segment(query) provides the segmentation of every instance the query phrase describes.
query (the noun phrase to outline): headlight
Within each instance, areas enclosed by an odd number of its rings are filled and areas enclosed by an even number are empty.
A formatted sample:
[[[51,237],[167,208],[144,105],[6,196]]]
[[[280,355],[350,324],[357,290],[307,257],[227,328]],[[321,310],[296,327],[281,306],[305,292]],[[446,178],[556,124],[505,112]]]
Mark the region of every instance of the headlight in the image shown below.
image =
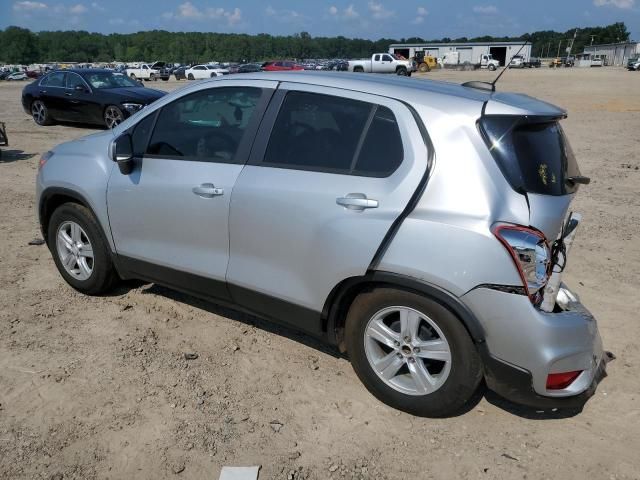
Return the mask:
[[[492,231],[510,253],[518,270],[528,295],[534,304],[538,304],[541,299],[541,292],[549,280],[551,261],[551,251],[546,239],[542,233],[534,229],[512,225],[498,225]]]
[[[122,105],[125,109],[131,113],[136,112],[143,108],[145,106],[144,105],[136,103],[123,103]]]

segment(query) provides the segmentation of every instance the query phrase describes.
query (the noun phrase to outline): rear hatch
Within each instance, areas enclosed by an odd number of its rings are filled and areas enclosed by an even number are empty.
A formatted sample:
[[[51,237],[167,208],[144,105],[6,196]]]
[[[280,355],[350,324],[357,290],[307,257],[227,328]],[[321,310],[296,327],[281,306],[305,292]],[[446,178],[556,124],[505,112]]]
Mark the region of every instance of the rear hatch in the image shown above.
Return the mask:
[[[492,155],[504,176],[514,190],[526,197],[529,206],[530,216],[529,222],[531,226],[543,232],[549,241],[556,239],[560,233],[567,211],[580,182],[586,181],[581,175],[572,149],[560,124],[562,119],[566,117],[566,112],[552,105],[524,95],[508,94],[493,94],[485,106],[484,113],[479,122],[479,129]]]

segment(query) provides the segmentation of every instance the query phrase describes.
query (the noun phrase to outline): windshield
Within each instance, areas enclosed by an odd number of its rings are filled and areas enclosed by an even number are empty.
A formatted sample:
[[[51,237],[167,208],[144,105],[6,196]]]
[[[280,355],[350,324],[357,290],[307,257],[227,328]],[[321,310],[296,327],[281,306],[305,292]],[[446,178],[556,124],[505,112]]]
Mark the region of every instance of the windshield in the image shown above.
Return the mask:
[[[94,72],[83,74],[83,78],[90,84],[92,88],[99,89],[104,89],[126,87],[142,87],[139,83],[125,75],[117,72]]]

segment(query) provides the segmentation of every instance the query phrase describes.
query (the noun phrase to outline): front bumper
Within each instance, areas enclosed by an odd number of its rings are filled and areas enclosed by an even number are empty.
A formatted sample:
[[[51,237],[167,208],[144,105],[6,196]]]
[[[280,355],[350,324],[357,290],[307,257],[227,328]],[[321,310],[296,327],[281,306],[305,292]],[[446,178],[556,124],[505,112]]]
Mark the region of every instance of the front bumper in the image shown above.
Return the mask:
[[[486,382],[489,388],[508,399],[519,403],[539,408],[580,408],[594,392],[600,380],[606,376],[605,367],[606,359],[596,321],[589,311],[563,286],[569,300],[561,308],[558,304],[553,313],[546,313],[534,307],[526,296],[494,290],[489,288],[476,288],[461,298],[480,320],[485,331],[485,342],[480,349],[484,360]],[[551,373],[578,371],[582,371],[579,377],[565,389],[549,391],[546,387],[547,376]]]

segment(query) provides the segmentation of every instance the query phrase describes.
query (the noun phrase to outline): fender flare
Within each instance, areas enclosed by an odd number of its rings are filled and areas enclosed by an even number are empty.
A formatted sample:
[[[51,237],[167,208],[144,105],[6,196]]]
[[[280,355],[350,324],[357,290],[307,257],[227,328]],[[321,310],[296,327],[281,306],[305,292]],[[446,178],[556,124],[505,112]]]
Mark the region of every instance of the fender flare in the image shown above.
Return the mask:
[[[393,287],[423,295],[439,303],[452,312],[463,324],[475,344],[481,344],[485,342],[485,332],[479,320],[467,306],[455,295],[439,287],[412,277],[383,271],[370,271],[366,275],[347,279],[334,288],[325,303],[322,314],[326,327],[327,337],[330,343],[340,346],[342,339],[340,331],[344,326],[347,311],[355,295],[379,287]]]

